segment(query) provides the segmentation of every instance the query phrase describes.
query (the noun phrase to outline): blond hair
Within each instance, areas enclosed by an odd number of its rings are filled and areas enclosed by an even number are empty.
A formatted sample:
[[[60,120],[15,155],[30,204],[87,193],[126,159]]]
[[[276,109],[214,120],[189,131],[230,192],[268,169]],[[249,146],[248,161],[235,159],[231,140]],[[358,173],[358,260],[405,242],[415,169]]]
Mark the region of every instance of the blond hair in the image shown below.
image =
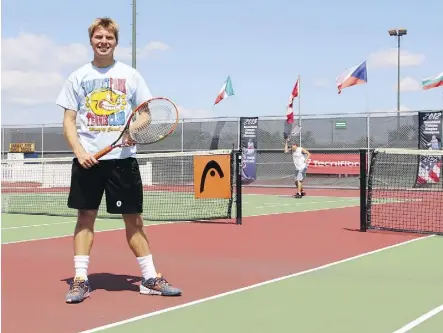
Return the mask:
[[[89,37],[91,40],[94,33],[97,28],[102,28],[112,32],[113,33],[116,40],[118,43],[119,29],[119,28],[116,22],[110,18],[106,17],[102,17],[104,18],[98,18],[90,25],[88,29]]]

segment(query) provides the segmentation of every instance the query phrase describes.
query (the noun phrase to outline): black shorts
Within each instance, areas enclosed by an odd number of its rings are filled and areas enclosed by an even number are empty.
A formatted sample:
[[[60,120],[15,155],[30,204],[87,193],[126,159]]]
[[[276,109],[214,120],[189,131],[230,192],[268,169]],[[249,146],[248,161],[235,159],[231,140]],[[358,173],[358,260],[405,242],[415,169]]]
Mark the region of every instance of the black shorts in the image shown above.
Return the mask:
[[[105,192],[106,199],[107,212],[111,214],[131,214],[142,213],[143,203],[143,187],[138,163],[136,159],[132,158],[109,160],[102,160],[96,165],[91,168],[86,169],[81,166],[75,157],[72,164],[71,185],[68,200],[68,208],[84,210],[98,210]]]

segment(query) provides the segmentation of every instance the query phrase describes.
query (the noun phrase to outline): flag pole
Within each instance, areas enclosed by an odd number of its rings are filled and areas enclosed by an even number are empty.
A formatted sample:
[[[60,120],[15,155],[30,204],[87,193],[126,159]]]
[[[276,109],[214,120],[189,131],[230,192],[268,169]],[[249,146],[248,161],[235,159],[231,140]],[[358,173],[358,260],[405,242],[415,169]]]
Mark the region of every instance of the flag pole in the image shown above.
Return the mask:
[[[299,122],[299,127],[301,128],[301,108],[300,110],[301,103],[300,98],[301,100],[301,82],[300,75],[298,75],[298,104]],[[302,145],[302,128],[301,130],[300,128],[299,137],[299,141],[301,147]]]

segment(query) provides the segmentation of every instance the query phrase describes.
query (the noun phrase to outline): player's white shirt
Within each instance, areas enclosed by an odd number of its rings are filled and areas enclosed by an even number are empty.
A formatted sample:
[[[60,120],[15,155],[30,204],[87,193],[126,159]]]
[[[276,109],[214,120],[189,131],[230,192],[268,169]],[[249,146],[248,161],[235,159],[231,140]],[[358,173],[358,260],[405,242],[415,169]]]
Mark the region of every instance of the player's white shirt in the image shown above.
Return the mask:
[[[105,68],[99,68],[90,63],[83,66],[72,73],[65,83],[57,99],[56,104],[64,108],[77,111],[77,121],[80,126],[78,133],[80,141],[85,150],[93,154],[109,145],[118,138],[132,109],[141,103],[151,98],[152,96],[143,78],[137,70],[117,60],[113,65]],[[119,159],[136,156],[136,146],[130,147],[116,148],[100,159]]]
[[[303,155],[302,147],[298,147],[292,152],[293,162],[294,164],[296,169],[298,170],[302,170],[307,167],[306,163],[306,159],[304,153]]]

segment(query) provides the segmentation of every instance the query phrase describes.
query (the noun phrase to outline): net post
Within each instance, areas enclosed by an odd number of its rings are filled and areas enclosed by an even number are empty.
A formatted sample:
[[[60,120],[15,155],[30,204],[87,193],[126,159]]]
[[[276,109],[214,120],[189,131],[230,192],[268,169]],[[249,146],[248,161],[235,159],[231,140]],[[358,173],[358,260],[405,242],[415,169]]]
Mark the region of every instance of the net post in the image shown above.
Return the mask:
[[[236,175],[236,224],[241,226],[242,222],[242,187],[241,170],[242,160],[241,162],[242,156],[242,152],[241,148],[235,153]]]
[[[360,149],[360,232],[366,232],[367,204],[366,206],[367,196],[366,186],[367,182],[367,161],[366,157],[367,153],[366,149]]]

